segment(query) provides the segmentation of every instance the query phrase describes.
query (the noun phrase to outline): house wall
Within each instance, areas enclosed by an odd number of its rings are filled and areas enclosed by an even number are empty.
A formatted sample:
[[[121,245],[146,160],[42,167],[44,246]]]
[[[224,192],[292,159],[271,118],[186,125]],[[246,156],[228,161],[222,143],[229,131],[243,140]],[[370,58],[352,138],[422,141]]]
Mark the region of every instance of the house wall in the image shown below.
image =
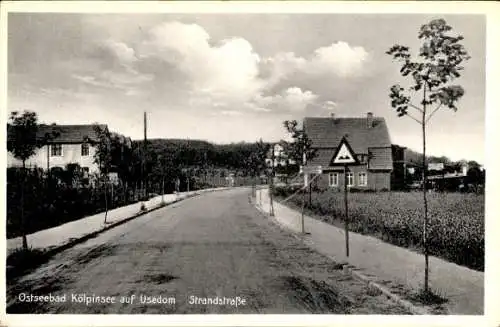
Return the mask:
[[[98,165],[94,163],[94,155],[96,151],[95,147],[89,145],[89,156],[81,156],[81,144],[62,144],[62,156],[50,156],[48,159],[47,154],[49,146],[45,146],[37,150],[35,155],[28,159],[26,163],[26,167],[37,167],[45,169],[47,168],[47,157],[49,162],[49,167],[59,167],[63,168],[70,163],[76,163],[83,167],[88,167],[90,173],[97,172],[98,170]],[[14,157],[9,151],[7,154],[7,167],[22,167],[22,162]]]
[[[392,149],[389,147],[385,148],[369,148],[369,152],[371,157],[369,161],[369,168],[372,169],[385,169],[392,168],[393,161],[392,156]]]
[[[391,173],[388,171],[370,171],[368,175],[368,181],[369,185],[372,185],[374,190],[380,190],[384,189],[389,190],[391,189]]]
[[[353,166],[349,167],[349,171],[354,174],[354,185],[350,187],[358,189],[365,189],[380,190],[385,189],[390,190],[390,171],[371,171],[367,169],[366,165],[361,165],[359,166]],[[315,185],[320,189],[324,190],[334,188],[340,191],[344,189],[344,182],[345,178],[342,166],[341,168],[335,169],[324,170],[324,173],[313,182],[313,185]],[[334,187],[329,186],[329,172],[335,172],[339,173],[339,181],[338,186]],[[367,186],[359,186],[359,173],[364,171],[367,175]]]

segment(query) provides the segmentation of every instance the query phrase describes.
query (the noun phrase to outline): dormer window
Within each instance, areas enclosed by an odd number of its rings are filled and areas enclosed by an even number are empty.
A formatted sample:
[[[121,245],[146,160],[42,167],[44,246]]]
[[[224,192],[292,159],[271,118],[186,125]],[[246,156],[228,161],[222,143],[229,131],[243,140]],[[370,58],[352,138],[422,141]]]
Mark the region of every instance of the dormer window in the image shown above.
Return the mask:
[[[359,163],[363,164],[367,163],[368,155],[364,154],[359,154],[358,153],[357,158],[359,162]]]

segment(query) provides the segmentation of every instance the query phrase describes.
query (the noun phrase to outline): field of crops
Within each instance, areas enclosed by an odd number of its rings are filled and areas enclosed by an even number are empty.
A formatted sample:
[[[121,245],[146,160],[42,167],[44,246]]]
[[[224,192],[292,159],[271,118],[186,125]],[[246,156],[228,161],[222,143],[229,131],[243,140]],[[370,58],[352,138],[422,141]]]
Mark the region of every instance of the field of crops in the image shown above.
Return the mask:
[[[484,215],[485,211],[484,196],[470,193],[428,193],[429,211],[429,247],[431,254],[442,258],[477,270],[484,271]],[[417,250],[422,252],[423,208],[423,196],[421,192],[381,192],[377,193],[349,193],[349,207],[350,229],[359,233],[371,235],[393,244]],[[306,210],[315,217],[332,224],[337,225],[344,221],[344,200],[342,192],[337,193],[331,192],[315,192],[312,196],[312,205],[308,207],[308,201],[306,196]],[[292,205],[302,206],[302,195],[291,198]],[[290,192],[281,191],[279,195],[283,196]]]

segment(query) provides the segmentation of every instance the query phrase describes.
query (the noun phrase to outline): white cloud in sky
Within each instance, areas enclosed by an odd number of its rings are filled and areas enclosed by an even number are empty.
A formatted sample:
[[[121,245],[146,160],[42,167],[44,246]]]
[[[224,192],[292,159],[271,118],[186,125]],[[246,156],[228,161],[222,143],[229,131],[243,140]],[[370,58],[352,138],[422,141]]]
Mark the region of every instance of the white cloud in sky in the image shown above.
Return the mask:
[[[146,37],[133,44],[108,38],[98,44],[94,58],[97,62],[86,71],[74,73],[73,77],[83,83],[96,87],[124,89],[126,94],[146,96],[148,92],[152,92],[149,82],[153,82],[158,96],[169,97],[169,101],[176,101],[176,105],[200,110],[223,109],[229,112],[238,111],[271,112],[300,112],[305,110],[309,104],[316,102],[322,96],[308,86],[300,85],[303,76],[308,75],[320,76],[329,75],[344,78],[360,73],[369,53],[362,47],[351,46],[345,42],[337,42],[325,47],[320,47],[306,57],[297,56],[292,52],[282,52],[264,59],[257,53],[248,41],[240,37],[231,37],[216,41],[212,40],[208,32],[200,25],[170,21],[156,25],[146,32]],[[278,85],[285,80],[287,85]]]
[[[273,111],[286,112],[286,111],[297,112],[301,112],[305,110],[309,104],[314,103],[319,96],[308,90],[303,91],[300,87],[291,87],[277,94],[270,96],[257,95],[251,103],[256,111],[266,111],[261,108],[266,108]]]
[[[331,72],[341,77],[346,77],[358,75],[361,73],[365,62],[369,59],[369,54],[363,47],[357,46],[352,47],[346,42],[339,41],[328,46],[319,48],[315,51],[314,56],[310,63],[309,67],[313,72],[318,74]]]
[[[390,107],[388,88],[394,83],[403,81],[399,73],[399,67],[384,53],[391,45],[400,41],[418,50],[416,33],[423,22],[433,17],[422,15],[411,15],[403,17],[372,15],[292,15],[152,15],[34,14],[9,14],[8,81],[8,110],[30,109],[39,112],[42,119],[48,122],[80,123],[95,119],[132,136],[141,137],[142,110],[149,111],[157,124],[150,132],[158,137],[180,137],[186,135],[217,140],[248,140],[257,137],[280,139],[283,119],[298,119],[310,115],[324,115],[328,112],[349,116],[365,115],[367,111],[386,118],[393,142],[411,147],[420,147],[418,127],[411,120],[398,118]],[[438,111],[429,129],[430,153],[462,156],[463,141],[450,142],[437,134],[444,128],[470,132],[470,144],[482,143],[484,138],[484,43],[485,19],[479,17],[450,15],[446,18],[465,38],[466,46],[472,56],[460,81],[466,91],[458,112],[451,117],[447,111]],[[468,147],[479,159],[485,154],[481,147]]]
[[[254,95],[262,86],[262,82],[257,77],[259,72],[258,68],[259,56],[253,49],[249,42],[241,38],[226,39],[215,45],[210,45],[210,36],[201,26],[194,24],[185,24],[177,22],[167,22],[153,28],[149,34],[149,39],[139,46],[139,57],[145,60],[152,57],[165,61],[179,70],[188,78],[192,88],[204,94],[210,94],[215,98],[236,101],[245,101]]]
[[[239,111],[233,110],[224,110],[220,112],[222,115],[229,116],[239,116],[243,114]]]
[[[102,45],[104,49],[108,50],[111,55],[115,56],[117,60],[121,63],[125,65],[129,65],[138,60],[135,54],[135,50],[122,42],[115,41],[111,39],[107,39],[109,40],[104,41]]]
[[[294,75],[297,80],[302,76],[325,76],[347,78],[360,75],[364,68],[370,57],[369,53],[362,47],[358,46],[351,46],[347,42],[339,41],[328,46],[318,48],[307,58],[296,56],[294,52],[279,53],[263,60],[263,66],[264,74],[268,74],[269,83],[273,85]]]

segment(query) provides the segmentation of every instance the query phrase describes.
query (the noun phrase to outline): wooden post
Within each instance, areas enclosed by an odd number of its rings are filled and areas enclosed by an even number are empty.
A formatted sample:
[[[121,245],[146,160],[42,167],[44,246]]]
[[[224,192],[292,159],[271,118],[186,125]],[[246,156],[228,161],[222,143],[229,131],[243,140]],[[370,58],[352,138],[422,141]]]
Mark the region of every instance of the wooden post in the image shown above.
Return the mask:
[[[161,202],[163,205],[164,201],[164,190],[165,178],[163,175],[162,182],[162,195]]]
[[[274,162],[275,158],[274,153],[274,148],[272,148],[272,158],[270,184],[269,190],[270,202],[270,216],[273,217],[274,215],[273,196],[273,192],[274,186],[273,188],[274,180]]]
[[[349,225],[348,208],[348,195],[347,184],[348,180],[347,175],[347,165],[344,165],[344,194],[345,214],[345,236],[346,252],[346,256],[349,257],[349,230],[348,223]]]
[[[146,160],[147,152],[147,114],[148,113],[144,112],[144,140],[143,149],[144,153],[143,157],[144,165],[144,177],[143,175],[144,181],[144,191],[146,199],[148,199],[148,185],[147,158]]]
[[[312,175],[308,175],[311,177],[308,178],[309,186],[309,207],[313,206],[312,205],[312,183],[311,178],[312,180]]]
[[[301,219],[301,230],[302,234],[305,234],[305,230],[304,213],[305,208],[306,194],[306,190],[304,187],[303,192],[302,206]]]

